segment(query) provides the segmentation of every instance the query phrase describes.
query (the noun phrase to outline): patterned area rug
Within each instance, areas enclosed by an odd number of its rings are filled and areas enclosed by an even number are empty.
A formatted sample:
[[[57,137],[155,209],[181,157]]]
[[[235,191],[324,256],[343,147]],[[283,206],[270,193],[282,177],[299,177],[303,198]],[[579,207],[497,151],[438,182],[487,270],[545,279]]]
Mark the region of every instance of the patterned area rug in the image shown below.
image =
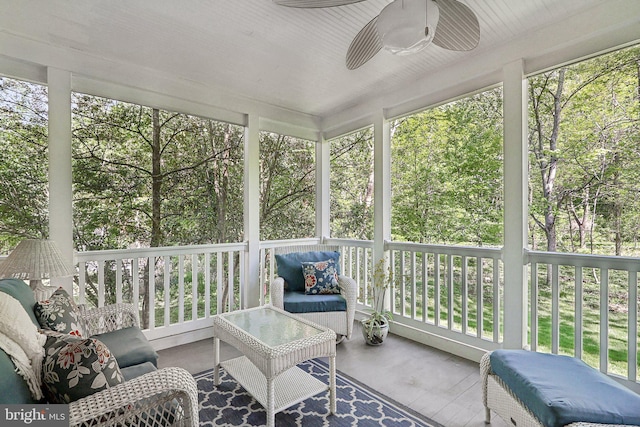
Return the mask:
[[[441,425],[425,417],[373,390],[344,374],[337,372],[336,379],[337,414],[329,415],[328,404],[328,391],[317,395],[290,407],[277,414],[275,420],[277,426],[359,426],[441,427]],[[261,426],[266,424],[266,413],[263,407],[250,396],[225,370],[221,369],[221,385],[217,389],[213,384],[213,371],[209,370],[195,375],[199,392],[200,412],[200,426]],[[310,373],[324,383],[328,385],[328,365],[317,359],[297,365],[302,369]]]

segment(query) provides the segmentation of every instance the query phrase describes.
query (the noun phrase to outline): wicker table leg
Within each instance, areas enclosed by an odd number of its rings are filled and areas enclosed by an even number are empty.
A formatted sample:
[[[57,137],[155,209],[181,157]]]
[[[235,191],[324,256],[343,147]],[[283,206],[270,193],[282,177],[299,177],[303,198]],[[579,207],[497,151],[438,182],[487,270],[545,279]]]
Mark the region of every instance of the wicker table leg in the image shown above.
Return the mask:
[[[273,378],[267,378],[267,406],[266,411],[267,423],[267,427],[275,427],[275,384]]]
[[[220,385],[219,369],[220,357],[220,341],[218,338],[214,338],[214,385],[216,386]]]
[[[336,411],[336,373],[335,360],[335,356],[331,356],[329,359],[329,366],[330,370],[329,377],[329,386],[330,408],[330,413],[335,415]]]

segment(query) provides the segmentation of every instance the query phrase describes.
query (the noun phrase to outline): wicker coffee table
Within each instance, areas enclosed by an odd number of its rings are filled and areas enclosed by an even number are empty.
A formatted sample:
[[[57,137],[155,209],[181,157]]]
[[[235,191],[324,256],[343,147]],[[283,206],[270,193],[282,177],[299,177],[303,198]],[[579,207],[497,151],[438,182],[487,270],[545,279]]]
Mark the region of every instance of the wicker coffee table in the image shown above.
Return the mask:
[[[219,367],[221,366],[265,408],[267,413],[267,426],[274,426],[276,413],[319,393],[329,390],[329,404],[331,414],[336,412],[335,376],[336,335],[334,331],[293,315],[277,308],[269,305],[217,315],[213,317],[214,351],[214,385],[219,385]],[[297,367],[298,363],[318,357],[329,357],[329,385],[325,384]],[[244,355],[221,363],[219,354],[220,340],[224,341],[238,349]]]

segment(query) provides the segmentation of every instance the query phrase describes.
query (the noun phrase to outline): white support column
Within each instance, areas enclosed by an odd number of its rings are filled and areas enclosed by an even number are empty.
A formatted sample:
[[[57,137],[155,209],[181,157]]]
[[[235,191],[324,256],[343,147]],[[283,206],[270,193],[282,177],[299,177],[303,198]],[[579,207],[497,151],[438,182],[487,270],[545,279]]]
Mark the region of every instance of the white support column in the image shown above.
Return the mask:
[[[316,237],[330,237],[330,143],[324,139],[323,135],[319,135],[316,145]]]
[[[374,249],[373,253],[375,262],[383,257],[384,253],[384,240],[391,240],[391,155],[390,126],[388,122],[381,113],[374,121]]]
[[[48,92],[48,136],[49,158],[49,238],[58,245],[66,261],[71,265],[73,261],[73,242],[72,177],[71,122],[71,73],[60,69],[51,68],[47,69]],[[51,285],[62,286],[71,294],[72,290],[72,277],[51,279]]]
[[[260,222],[259,218],[260,212],[259,202],[260,198],[260,168],[259,155],[260,151],[259,142],[259,116],[250,113],[245,129],[244,142],[244,240],[248,242],[248,251],[246,259],[245,281],[243,291],[243,308],[259,306],[261,288],[259,271],[260,259]]]
[[[527,164],[528,160],[527,139],[527,98],[526,83],[523,72],[523,60],[518,60],[504,66],[503,72],[504,172],[504,245],[503,252],[504,274],[504,335],[503,344],[505,348],[522,349],[527,343],[528,310],[527,297],[527,267],[525,261],[525,249],[527,245],[527,218],[528,214],[527,191]]]

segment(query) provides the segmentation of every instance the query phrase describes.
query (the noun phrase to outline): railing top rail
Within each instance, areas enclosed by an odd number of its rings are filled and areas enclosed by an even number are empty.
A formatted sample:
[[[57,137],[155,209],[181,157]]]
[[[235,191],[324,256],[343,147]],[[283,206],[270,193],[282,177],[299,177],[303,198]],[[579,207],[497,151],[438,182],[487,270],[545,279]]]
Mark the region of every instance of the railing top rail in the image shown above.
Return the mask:
[[[367,240],[346,239],[340,238],[323,238],[323,244],[330,245],[345,246],[356,247],[369,248],[373,248],[373,241]]]
[[[322,238],[304,238],[300,239],[273,240],[265,241],[260,241],[260,249],[269,249],[273,248],[290,246],[309,245],[317,245],[322,243]]]
[[[640,258],[634,257],[612,256],[585,254],[554,252],[532,251],[526,251],[525,256],[526,262],[530,263],[563,265],[580,267],[597,268],[607,268],[619,270],[640,271]]]
[[[447,245],[427,244],[404,242],[395,242],[387,241],[385,244],[385,250],[400,250],[414,252],[421,252],[443,254],[449,255],[468,256],[488,258],[499,260],[502,256],[502,248],[492,247],[476,247],[457,245]]]
[[[242,242],[238,243],[232,243],[184,246],[173,246],[146,248],[115,249],[96,251],[85,251],[75,253],[76,262],[107,260],[136,258],[154,256],[199,254],[210,253],[240,251],[245,251],[247,247],[247,242]]]

